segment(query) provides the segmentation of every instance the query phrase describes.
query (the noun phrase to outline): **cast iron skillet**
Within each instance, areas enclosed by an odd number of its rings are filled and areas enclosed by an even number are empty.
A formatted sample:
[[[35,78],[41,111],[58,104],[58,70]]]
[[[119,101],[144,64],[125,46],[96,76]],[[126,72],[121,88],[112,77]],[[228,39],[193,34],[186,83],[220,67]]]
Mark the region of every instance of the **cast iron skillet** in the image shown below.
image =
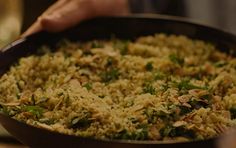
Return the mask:
[[[209,27],[196,24],[178,18],[162,17],[164,16],[152,17],[130,16],[128,17],[117,17],[99,18],[87,21],[67,31],[55,34],[43,32],[35,34],[26,38],[23,38],[16,41],[4,48],[0,54],[0,73],[4,73],[8,69],[10,65],[17,61],[18,58],[34,53],[42,45],[47,44],[53,47],[61,38],[68,38],[74,41],[84,41],[94,39],[106,39],[114,36],[125,39],[134,39],[139,36],[144,35],[152,35],[155,33],[180,34],[185,35],[191,38],[204,40],[215,44],[222,52],[229,52],[229,49],[236,49],[236,38],[234,35]],[[166,148],[172,148],[176,147],[187,148],[206,148],[215,147],[219,137],[217,138],[207,140],[181,143],[176,143],[141,141],[128,141],[98,140],[61,134],[33,127],[10,118],[0,113],[0,122],[13,136],[23,143],[31,147],[90,147],[135,148],[145,148],[149,147]]]

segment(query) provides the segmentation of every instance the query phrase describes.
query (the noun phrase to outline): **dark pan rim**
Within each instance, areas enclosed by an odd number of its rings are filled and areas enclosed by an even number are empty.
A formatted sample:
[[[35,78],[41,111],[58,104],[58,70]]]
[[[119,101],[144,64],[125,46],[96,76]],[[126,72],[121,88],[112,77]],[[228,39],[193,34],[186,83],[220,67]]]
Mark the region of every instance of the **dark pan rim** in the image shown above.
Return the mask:
[[[207,24],[204,23],[200,21],[198,21],[195,19],[190,18],[186,17],[179,16],[175,16],[160,14],[147,14],[143,13],[145,14],[135,14],[126,16],[118,17],[120,16],[115,16],[112,18],[141,18],[146,19],[144,18],[151,19],[159,19],[169,21],[179,22],[187,24],[189,24],[197,26],[206,28],[217,31],[223,33],[225,33],[233,37],[236,37],[236,34],[234,34],[228,31],[229,30],[223,30],[225,29],[221,28]],[[106,18],[111,18],[109,17],[103,17]]]

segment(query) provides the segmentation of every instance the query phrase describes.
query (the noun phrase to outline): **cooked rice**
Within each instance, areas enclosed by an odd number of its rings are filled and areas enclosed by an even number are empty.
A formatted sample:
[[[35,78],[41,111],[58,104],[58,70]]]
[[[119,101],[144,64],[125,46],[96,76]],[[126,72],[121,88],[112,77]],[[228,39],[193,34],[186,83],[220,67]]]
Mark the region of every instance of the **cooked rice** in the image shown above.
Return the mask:
[[[152,36],[141,37],[134,41],[113,39],[105,41],[96,40],[84,43],[65,41],[61,42],[56,51],[52,52],[46,47],[42,47],[39,54],[22,58],[3,75],[0,80],[0,99],[2,112],[18,120],[37,127],[44,128],[62,133],[85,137],[93,137],[99,139],[151,140],[173,140],[182,141],[207,139],[215,137],[230,128],[236,126],[236,58],[218,51],[212,44],[197,40],[193,40],[183,36],[157,34]]]

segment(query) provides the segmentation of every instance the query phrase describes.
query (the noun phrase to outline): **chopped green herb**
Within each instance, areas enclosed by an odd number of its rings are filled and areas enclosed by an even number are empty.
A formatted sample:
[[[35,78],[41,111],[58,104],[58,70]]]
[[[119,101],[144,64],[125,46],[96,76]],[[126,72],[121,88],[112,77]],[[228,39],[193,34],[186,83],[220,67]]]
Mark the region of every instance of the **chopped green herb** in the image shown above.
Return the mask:
[[[155,95],[156,93],[156,88],[153,87],[152,84],[148,83],[146,83],[143,88],[143,92],[146,93],[150,93],[151,95]]]
[[[8,116],[12,117],[12,116],[16,115],[16,114],[21,112],[20,108],[18,106],[14,106],[10,107],[0,104],[0,113],[1,113]]]
[[[33,93],[31,96],[31,101],[34,106],[36,101],[35,99],[35,95]]]
[[[145,67],[146,70],[148,71],[152,71],[153,69],[153,67],[152,62],[148,62]]]
[[[49,98],[45,97],[41,97],[40,99],[35,102],[35,104],[40,104],[44,102],[47,102]]]
[[[199,89],[205,89],[205,88],[191,84],[190,81],[191,80],[185,80],[187,79],[183,80],[178,83],[176,83],[177,88],[180,90],[184,90]]]
[[[139,127],[136,131],[136,132],[129,133],[131,132],[129,132],[125,129],[115,135],[113,138],[114,139],[130,140],[144,140],[148,139],[148,131],[147,127],[142,126],[144,127]]]
[[[59,43],[58,41],[57,47],[62,47],[60,48],[65,47],[70,47],[70,46],[72,42],[70,40],[66,39],[62,39]],[[48,46],[44,46],[42,47],[48,49],[44,52],[46,53],[51,50],[50,49]],[[45,50],[45,49],[44,48],[44,50]]]
[[[148,138],[148,130],[147,126],[140,126],[138,130],[137,128],[137,131],[133,133],[132,134],[132,139],[135,140],[147,140]]]
[[[93,55],[91,51],[89,50],[84,50],[83,53],[85,56],[92,55]],[[78,64],[77,66],[79,66]]]
[[[72,126],[70,127],[75,128],[84,128],[89,126],[91,122],[91,121],[87,119],[89,118],[81,118],[83,119],[78,118],[74,118],[71,122]]]
[[[67,107],[70,105],[70,95],[68,93],[64,98],[64,102]]]
[[[231,114],[231,119],[236,119],[236,106],[233,107],[229,109],[231,110],[229,110]]]
[[[39,119],[39,122],[49,125],[56,123],[55,122],[55,120],[50,118],[51,119],[47,118],[41,118],[43,119]]]
[[[149,123],[156,123],[157,121],[157,112],[155,110],[148,108],[144,111],[144,113],[147,117]]]
[[[128,50],[128,46],[130,41],[126,40],[117,40],[116,42],[115,40],[114,47],[115,49],[119,49],[121,54],[122,55],[123,55],[127,54]]]
[[[83,88],[84,86],[87,90],[91,90],[92,88],[92,83],[89,82],[83,85]]]
[[[209,104],[205,102],[199,100],[193,99],[191,99],[188,103],[193,107],[191,108],[197,109],[202,108],[200,107],[206,108],[210,105]]]
[[[92,120],[89,120],[90,116],[90,114],[88,113],[83,116],[81,117],[76,117],[71,120],[70,127],[73,128],[79,128],[80,129],[89,127],[92,122]]]
[[[126,102],[125,107],[130,107],[134,105],[134,101],[132,100],[130,100]]]
[[[184,59],[183,59],[179,57],[175,54],[170,54],[169,57],[170,61],[173,61],[171,62],[181,65],[185,64],[184,63]]]
[[[51,51],[50,47],[43,45],[45,46],[43,46],[38,49],[37,49],[36,53],[37,51],[37,55],[42,55],[46,53],[50,53]],[[60,44],[63,45],[63,44],[64,43]]]
[[[103,82],[108,82],[113,81],[118,79],[120,74],[119,73],[118,69],[114,69],[114,68],[110,70],[105,72],[101,73],[101,78]]]
[[[63,93],[65,92],[60,92],[56,95],[59,97],[65,94]]]
[[[161,133],[159,134],[163,137],[166,137],[170,135],[171,135],[171,131],[175,128],[171,126],[166,126],[162,128],[161,128],[159,132]]]
[[[228,63],[224,61],[220,61],[214,64],[216,68],[217,67],[222,67],[228,64]]]
[[[158,72],[155,72],[154,76],[154,80],[162,80],[167,76],[165,74],[160,71],[156,71]]]
[[[44,109],[38,106],[23,106],[22,109],[24,111],[32,113],[32,114],[38,118],[40,118],[42,116]]]
[[[17,93],[16,96],[17,99],[20,99],[21,95],[20,93]]]
[[[0,105],[0,112],[5,115],[9,116],[9,111],[7,107],[3,105]]]
[[[98,97],[103,99],[104,97],[105,99],[105,95],[99,95]]]
[[[113,65],[114,63],[114,59],[110,57],[108,57],[107,60],[106,66],[108,66],[108,67]]]
[[[126,130],[122,130],[122,131],[114,135],[113,139],[117,139],[128,140],[132,138],[131,133],[130,133]]]
[[[168,116],[166,116],[168,117],[161,119],[167,121],[168,123],[171,119],[171,121],[175,120],[173,121],[178,120],[179,120],[180,114],[180,110],[179,105],[172,104],[168,104],[167,107],[169,111]]]
[[[180,111],[180,115],[184,115],[191,112],[193,110],[191,108],[184,106],[179,106]]]
[[[163,84],[162,86],[161,84],[160,90],[164,92],[168,90],[169,87],[168,84]]]
[[[170,114],[167,113],[162,111],[158,111],[157,114],[157,115],[160,119],[165,120],[170,119]]]
[[[93,42],[92,40],[91,48],[103,48],[105,46],[103,44],[95,40]]]
[[[18,91],[22,91],[22,89],[20,85],[20,82],[17,82],[16,84],[18,89],[20,90]]]
[[[170,125],[168,125],[164,127],[159,131],[162,137],[180,137],[178,136],[189,138],[194,139],[196,136],[195,132],[192,130],[187,129],[183,126],[178,127],[174,127]]]
[[[147,108],[144,112],[144,113],[147,117],[149,123],[154,123],[154,124],[156,123],[158,119],[162,119],[162,120],[166,121],[170,120],[171,117],[172,119],[171,114],[166,113],[160,110],[158,111],[156,111],[152,109]]]
[[[207,94],[200,97],[201,98],[209,101],[212,97],[212,95],[211,94]]]
[[[138,119],[133,117],[129,118],[129,119],[133,124],[138,123]]]

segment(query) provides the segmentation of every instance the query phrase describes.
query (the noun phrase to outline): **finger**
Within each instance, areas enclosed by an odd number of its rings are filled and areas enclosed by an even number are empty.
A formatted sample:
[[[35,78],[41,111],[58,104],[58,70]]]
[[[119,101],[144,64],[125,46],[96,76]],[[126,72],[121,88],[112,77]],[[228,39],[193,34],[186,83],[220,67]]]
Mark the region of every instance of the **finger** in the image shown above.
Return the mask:
[[[41,24],[40,18],[38,18],[36,22],[27,29],[21,36],[21,37],[25,37],[29,35],[40,31],[44,29],[43,28]]]
[[[25,37],[29,35],[43,30],[43,28],[41,24],[41,18],[46,15],[50,15],[48,14],[52,13],[58,9],[59,9],[66,4],[66,2],[70,1],[68,0],[58,0],[56,3],[51,6],[39,17],[38,18],[35,23],[32,24],[21,36],[21,37]]]
[[[58,0],[58,1],[48,8],[41,16],[50,14],[54,12],[56,10],[60,8],[66,4],[69,0]]]
[[[90,18],[93,16],[89,7],[91,7],[90,1],[72,1],[68,3],[65,6],[60,9],[58,9],[51,14],[43,17],[41,21],[41,23],[44,29],[52,32],[56,32],[61,31],[65,29],[73,26],[77,24],[82,20]]]

